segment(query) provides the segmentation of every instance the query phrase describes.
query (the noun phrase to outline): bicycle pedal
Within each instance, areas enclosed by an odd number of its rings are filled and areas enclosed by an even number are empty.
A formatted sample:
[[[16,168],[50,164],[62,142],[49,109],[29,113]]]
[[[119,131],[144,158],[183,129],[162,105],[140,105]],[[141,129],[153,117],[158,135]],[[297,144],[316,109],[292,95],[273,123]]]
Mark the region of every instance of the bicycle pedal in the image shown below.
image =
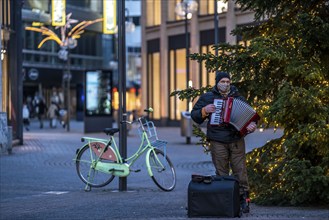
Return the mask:
[[[135,172],[136,172],[136,173],[141,171],[141,169],[136,169],[138,170],[131,170],[129,171]]]

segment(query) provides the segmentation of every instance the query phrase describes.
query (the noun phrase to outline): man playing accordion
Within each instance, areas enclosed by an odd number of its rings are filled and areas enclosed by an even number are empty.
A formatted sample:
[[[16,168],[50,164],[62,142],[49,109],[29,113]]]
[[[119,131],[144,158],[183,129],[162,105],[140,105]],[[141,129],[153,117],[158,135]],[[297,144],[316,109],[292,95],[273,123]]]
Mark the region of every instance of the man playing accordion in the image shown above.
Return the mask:
[[[245,98],[240,95],[236,87],[231,84],[231,79],[229,74],[225,72],[220,72],[216,74],[216,84],[211,91],[201,95],[191,111],[191,116],[194,121],[199,124],[203,123],[207,119],[209,120],[207,124],[207,138],[210,143],[210,149],[212,160],[216,170],[216,175],[229,175],[229,169],[231,166],[234,175],[239,179],[240,185],[241,208],[244,213],[249,213],[249,189],[246,165],[245,146],[244,138],[234,125],[230,123],[225,123],[220,120],[219,124],[215,125],[211,123],[212,117],[211,119],[212,114],[218,114],[218,106],[214,106],[214,101],[218,99],[220,100],[224,100],[230,97],[246,103]],[[256,122],[259,117],[256,112],[257,117],[250,116],[250,120],[245,124],[245,130],[249,133],[256,131]]]

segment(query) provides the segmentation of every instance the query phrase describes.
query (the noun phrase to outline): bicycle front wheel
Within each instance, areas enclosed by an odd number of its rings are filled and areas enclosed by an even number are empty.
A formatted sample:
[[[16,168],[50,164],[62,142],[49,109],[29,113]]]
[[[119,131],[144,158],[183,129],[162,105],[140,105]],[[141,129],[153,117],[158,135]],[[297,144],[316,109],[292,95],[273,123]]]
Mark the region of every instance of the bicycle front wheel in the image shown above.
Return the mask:
[[[168,156],[169,155],[164,155],[163,151],[160,150],[155,148],[154,150],[151,150],[148,159],[148,163],[150,167],[150,174],[152,179],[157,186],[161,189],[165,191],[170,191],[174,189],[176,184],[176,173],[173,165]]]
[[[105,186],[111,182],[114,178],[115,176],[110,174],[95,170],[95,164],[96,160],[113,163],[115,161],[105,160],[100,158],[96,155],[94,151],[90,149],[89,145],[85,145],[78,153],[76,160],[76,168],[78,175],[83,182],[92,187],[101,187]]]

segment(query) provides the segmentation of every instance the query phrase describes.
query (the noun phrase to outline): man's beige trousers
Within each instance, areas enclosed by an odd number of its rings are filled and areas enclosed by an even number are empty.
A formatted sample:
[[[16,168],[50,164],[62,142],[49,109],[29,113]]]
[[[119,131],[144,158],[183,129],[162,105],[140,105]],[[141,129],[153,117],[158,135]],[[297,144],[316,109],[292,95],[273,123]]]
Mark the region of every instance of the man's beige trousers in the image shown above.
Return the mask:
[[[210,149],[213,163],[216,169],[216,175],[229,175],[231,167],[233,175],[237,177],[239,181],[240,185],[240,195],[245,191],[249,191],[248,179],[247,174],[246,164],[245,145],[244,139],[229,144],[225,144],[214,141],[210,141]]]

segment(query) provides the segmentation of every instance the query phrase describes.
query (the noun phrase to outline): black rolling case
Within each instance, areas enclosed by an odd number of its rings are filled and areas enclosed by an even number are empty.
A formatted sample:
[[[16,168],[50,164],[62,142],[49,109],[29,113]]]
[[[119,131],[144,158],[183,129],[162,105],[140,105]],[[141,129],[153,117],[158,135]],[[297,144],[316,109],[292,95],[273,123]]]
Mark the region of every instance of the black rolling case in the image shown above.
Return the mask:
[[[239,186],[239,182],[235,177],[231,176],[214,176],[192,175],[192,179],[188,186],[188,217],[240,217],[241,215],[240,209]]]

